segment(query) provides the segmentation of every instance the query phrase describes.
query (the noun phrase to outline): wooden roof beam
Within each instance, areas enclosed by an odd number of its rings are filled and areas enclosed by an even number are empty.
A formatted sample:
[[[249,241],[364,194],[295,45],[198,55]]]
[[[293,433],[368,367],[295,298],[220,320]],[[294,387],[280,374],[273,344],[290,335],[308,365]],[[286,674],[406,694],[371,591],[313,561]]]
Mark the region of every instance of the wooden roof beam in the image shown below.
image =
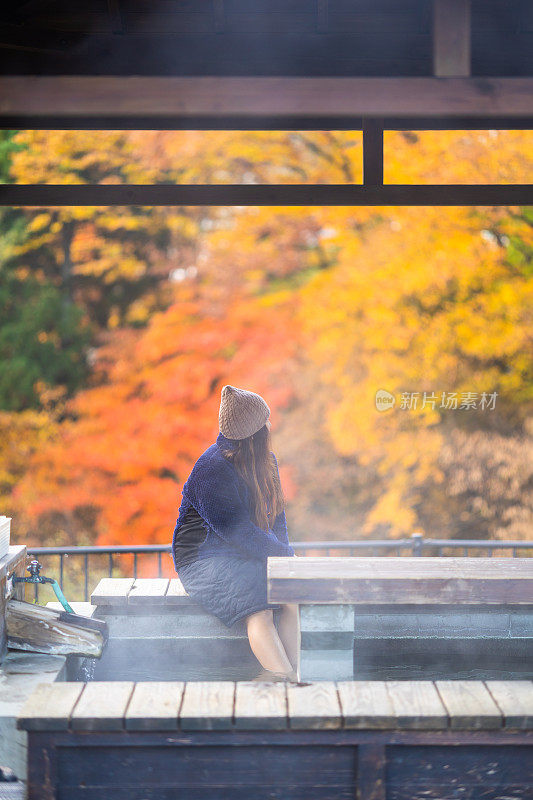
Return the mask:
[[[25,76],[3,76],[0,88],[0,126],[5,118],[16,119],[23,128],[26,118],[106,118],[111,126],[114,119],[136,118],[146,121],[152,118],[174,118],[179,128],[187,118],[211,117],[221,120],[230,128],[234,117],[247,117],[253,125],[268,117],[314,118],[320,125],[320,119],[366,117],[384,118],[385,128],[388,117],[417,117],[532,117],[533,78],[463,77],[434,78],[268,77],[36,76]]]

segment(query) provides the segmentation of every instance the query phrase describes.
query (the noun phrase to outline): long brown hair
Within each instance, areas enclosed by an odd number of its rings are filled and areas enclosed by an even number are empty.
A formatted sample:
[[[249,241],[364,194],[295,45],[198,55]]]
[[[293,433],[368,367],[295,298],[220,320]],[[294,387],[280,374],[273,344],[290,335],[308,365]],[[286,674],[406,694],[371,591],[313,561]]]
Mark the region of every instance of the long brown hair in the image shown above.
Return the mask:
[[[272,451],[270,428],[266,424],[252,435],[242,440],[237,440],[237,444],[230,450],[224,450],[224,456],[233,463],[249,488],[250,500],[250,513],[255,524],[265,531],[274,524],[275,517],[284,509],[284,499],[276,464]]]

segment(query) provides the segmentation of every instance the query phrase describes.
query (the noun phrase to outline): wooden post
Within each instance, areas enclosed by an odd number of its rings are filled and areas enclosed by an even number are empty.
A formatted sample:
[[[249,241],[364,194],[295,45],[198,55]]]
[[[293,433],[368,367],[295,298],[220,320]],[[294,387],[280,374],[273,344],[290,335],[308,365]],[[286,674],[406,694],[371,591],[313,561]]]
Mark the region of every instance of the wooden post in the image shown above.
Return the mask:
[[[363,121],[363,182],[364,186],[383,186],[383,119],[371,118],[365,118]]]
[[[470,0],[434,0],[433,7],[433,72],[436,77],[448,77],[471,76],[471,45]]]

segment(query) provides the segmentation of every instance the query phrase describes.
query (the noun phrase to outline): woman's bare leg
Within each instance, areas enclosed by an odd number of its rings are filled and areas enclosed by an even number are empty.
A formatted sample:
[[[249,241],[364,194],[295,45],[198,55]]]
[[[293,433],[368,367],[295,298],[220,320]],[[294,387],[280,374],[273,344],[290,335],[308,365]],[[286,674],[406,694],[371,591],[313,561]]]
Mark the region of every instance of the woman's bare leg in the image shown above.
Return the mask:
[[[282,604],[278,627],[279,636],[283,644],[288,657],[292,664],[294,669],[299,675],[300,661],[300,647],[301,637],[298,604],[294,603]]]
[[[292,672],[292,666],[273,621],[273,610],[265,609],[249,615],[246,619],[248,637],[252,651],[263,667],[268,670],[288,673]]]

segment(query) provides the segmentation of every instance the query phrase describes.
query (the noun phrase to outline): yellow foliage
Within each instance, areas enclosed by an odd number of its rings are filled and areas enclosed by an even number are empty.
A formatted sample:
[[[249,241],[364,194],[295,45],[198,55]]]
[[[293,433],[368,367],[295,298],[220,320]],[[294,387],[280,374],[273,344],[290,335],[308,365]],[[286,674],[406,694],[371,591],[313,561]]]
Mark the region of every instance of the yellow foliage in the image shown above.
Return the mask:
[[[113,308],[109,321],[116,343],[112,386],[79,395],[75,409],[83,416],[79,479],[84,469],[98,485],[97,469],[108,462],[123,482],[121,497],[106,512],[106,526],[127,538],[129,518],[157,516],[158,478],[146,473],[145,461],[169,468],[174,441],[189,433],[186,468],[199,441],[189,431],[198,411],[207,432],[215,405],[212,386],[261,373],[260,358],[269,346],[270,391],[287,392],[285,372],[295,368],[275,353],[268,336],[298,338],[298,357],[313,374],[315,384],[327,399],[322,430],[307,432],[308,438],[326,436],[336,456],[349,459],[367,470],[369,506],[362,528],[363,535],[405,536],[420,526],[420,497],[444,483],[439,463],[451,430],[483,423],[488,412],[425,407],[400,408],[402,392],[497,392],[500,421],[522,422],[531,409],[531,345],[533,282],[527,278],[528,255],[510,257],[510,239],[520,239],[526,252],[533,247],[533,225],[524,221],[521,208],[402,208],[370,207],[158,209],[144,215],[136,208],[65,209],[31,212],[32,240],[23,253],[54,242],[64,222],[77,222],[72,247],[74,274],[101,277],[104,283],[144,276],[146,262],[124,243],[141,230],[150,238],[163,230],[173,239],[164,264],[174,269],[196,266],[195,283],[203,297],[202,318],[192,288],[176,288],[177,303],[165,313],[153,315],[143,337],[134,347],[120,328],[120,314]],[[359,183],[362,176],[361,132],[147,132],[34,132],[17,134],[30,149],[14,155],[14,174],[19,182],[129,182]],[[533,177],[533,150],[529,131],[396,132],[385,133],[386,183],[527,182]],[[131,306],[127,322],[147,321],[156,300],[150,292]],[[395,408],[380,413],[374,399],[379,388],[395,395]],[[132,397],[132,364],[136,381],[150,377],[151,402],[140,392]],[[157,436],[162,422],[170,432],[164,453]],[[254,324],[254,315],[276,313],[272,324]],[[183,239],[191,239],[185,260],[174,255]],[[96,487],[102,497],[109,486],[107,477]],[[91,499],[82,485],[75,501]],[[123,415],[125,403],[133,414]]]

